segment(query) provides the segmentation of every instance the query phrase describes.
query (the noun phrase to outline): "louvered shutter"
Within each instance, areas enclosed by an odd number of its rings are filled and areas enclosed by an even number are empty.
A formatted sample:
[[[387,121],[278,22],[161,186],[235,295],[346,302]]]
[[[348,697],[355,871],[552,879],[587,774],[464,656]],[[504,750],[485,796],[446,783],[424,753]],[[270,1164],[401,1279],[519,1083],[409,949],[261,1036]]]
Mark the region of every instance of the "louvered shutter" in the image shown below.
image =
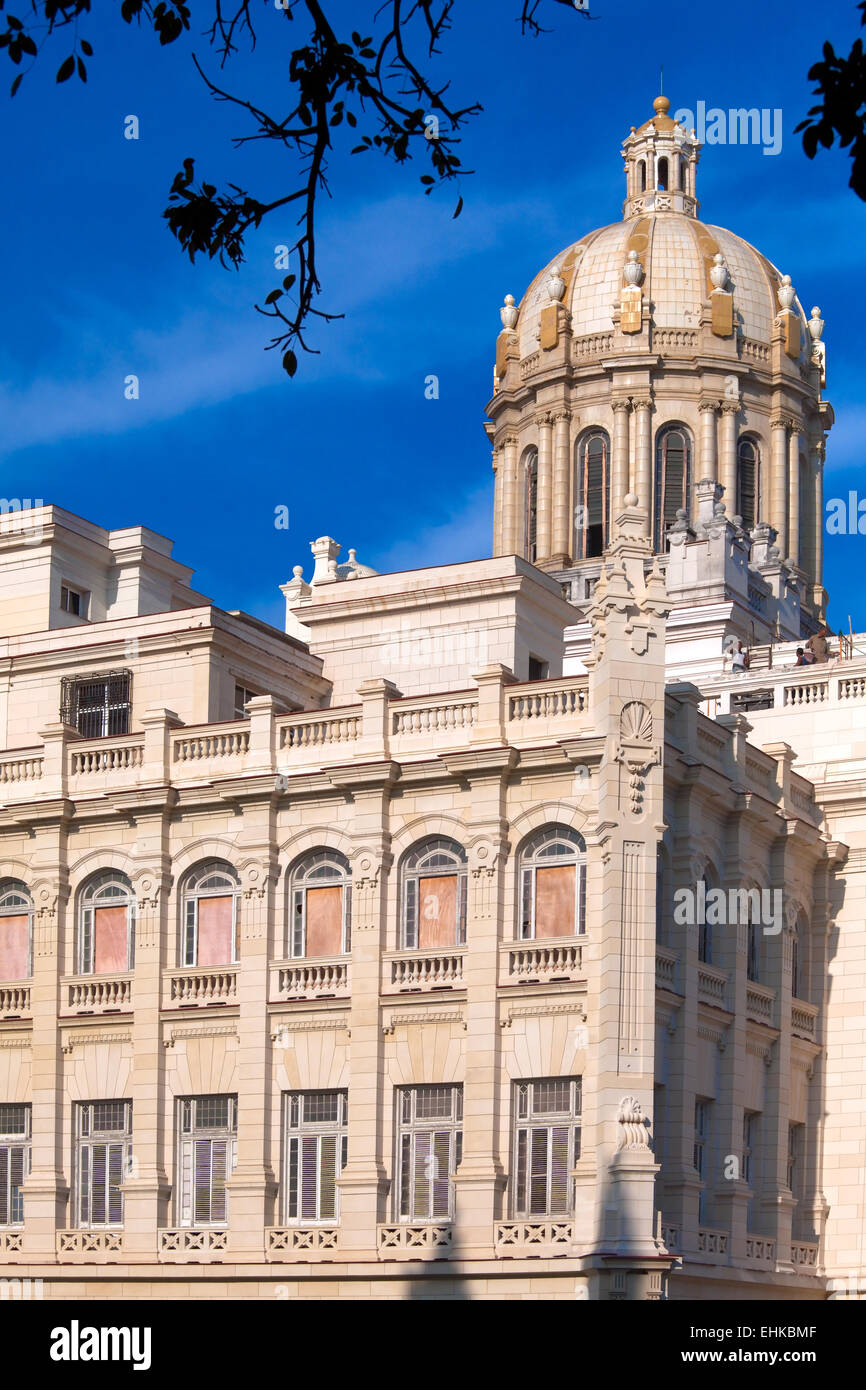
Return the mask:
[[[529,1211],[531,1215],[546,1214],[547,1204],[548,1153],[549,1145],[549,1134],[547,1129],[542,1128],[531,1131],[529,1181]]]
[[[323,1220],[334,1219],[336,1212],[336,1187],[338,1144],[337,1135],[325,1135],[320,1138],[320,1193],[318,1217]]]
[[[196,962],[197,901],[193,899],[187,899],[185,915],[184,950],[184,966],[194,966]]]
[[[305,889],[295,889],[293,895],[293,915],[291,953],[293,957],[298,958],[303,957],[305,952]]]
[[[9,1204],[9,1191],[10,1183],[9,1178],[10,1156],[10,1149],[0,1146],[0,1227],[9,1224],[10,1219]]]
[[[212,1206],[211,1165],[211,1140],[195,1140],[193,1159],[194,1183],[193,1224],[210,1222]]]
[[[106,1219],[107,1153],[109,1145],[98,1144],[85,1148],[90,1155],[90,1184],[91,1188],[90,1207],[90,1224],[104,1226]]]
[[[404,1133],[401,1137],[400,1152],[400,1217],[411,1217],[411,1166],[412,1136]]]
[[[413,949],[418,945],[417,928],[417,881],[413,878],[407,878],[405,885],[404,932],[406,949]]]
[[[87,1227],[91,1225],[91,1151],[88,1146],[82,1146],[79,1153],[79,1220],[82,1227]]]
[[[569,1159],[569,1129],[565,1127],[555,1127],[550,1132],[550,1193],[547,1214],[558,1215],[567,1214],[570,1208],[569,1189],[571,1181]]]
[[[522,887],[521,900],[522,904],[521,915],[521,939],[530,939],[532,935],[533,921],[533,873],[531,869],[524,869],[522,875]]]
[[[435,1131],[432,1137],[432,1215],[435,1219],[448,1217],[450,1213],[450,1194],[451,1146],[452,1134],[448,1131]]]
[[[433,1213],[431,1209],[432,1183],[433,1132],[423,1132],[415,1135],[414,1170],[414,1197],[409,1214],[412,1220],[421,1221],[429,1219]]]
[[[221,1222],[227,1220],[227,1198],[226,1181],[230,1171],[231,1161],[230,1140],[210,1140],[212,1148],[211,1194],[210,1221]]]
[[[665,436],[662,442],[662,459],[663,493],[659,547],[662,548],[667,530],[676,520],[677,510],[687,507],[686,491],[687,473],[687,450],[685,438],[680,432],[676,431]]]
[[[753,528],[756,521],[756,502],[757,480],[756,455],[754,448],[749,441],[744,441],[740,447],[738,465],[738,511],[747,530]]]
[[[116,1143],[107,1146],[108,1156],[108,1197],[107,1201],[108,1209],[108,1224],[113,1225],[121,1224],[123,1219],[123,1194],[120,1189],[123,1178],[124,1144]]]
[[[303,1220],[316,1221],[318,1213],[318,1177],[319,1139],[315,1136],[304,1136],[301,1142],[301,1208],[300,1215]]]

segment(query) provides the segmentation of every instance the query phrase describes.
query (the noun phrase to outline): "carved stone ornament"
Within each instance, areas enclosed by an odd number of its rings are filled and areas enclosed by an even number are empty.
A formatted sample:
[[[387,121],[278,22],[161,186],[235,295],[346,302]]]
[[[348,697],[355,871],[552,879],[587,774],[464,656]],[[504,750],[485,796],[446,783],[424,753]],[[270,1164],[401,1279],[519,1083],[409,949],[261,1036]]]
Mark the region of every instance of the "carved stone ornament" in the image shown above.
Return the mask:
[[[636,816],[642,814],[646,775],[653,766],[660,762],[660,751],[652,745],[654,726],[651,711],[642,702],[632,701],[623,708],[620,718],[620,746],[615,759],[622,766],[624,774],[628,776],[627,798],[629,810]]]
[[[640,1102],[633,1096],[626,1096],[621,1099],[618,1109],[618,1151],[627,1150],[650,1150],[648,1129],[648,1120],[643,1116]]]
[[[513,295],[509,294],[505,296],[504,306],[500,309],[500,316],[503,326],[506,331],[513,331],[516,326],[518,319],[518,312]]]

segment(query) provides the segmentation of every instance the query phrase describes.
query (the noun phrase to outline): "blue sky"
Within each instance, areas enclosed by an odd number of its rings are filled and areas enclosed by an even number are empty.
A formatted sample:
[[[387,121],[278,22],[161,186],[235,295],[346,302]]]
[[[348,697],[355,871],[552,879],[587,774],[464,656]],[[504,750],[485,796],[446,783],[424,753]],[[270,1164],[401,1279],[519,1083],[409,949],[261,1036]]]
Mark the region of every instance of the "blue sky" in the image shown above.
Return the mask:
[[[302,357],[295,381],[285,379],[275,354],[264,352],[270,325],[251,308],[278,282],[273,246],[292,240],[292,224],[275,214],[248,243],[248,261],[238,274],[184,258],[161,218],[172,176],[190,154],[200,176],[233,180],[265,199],[283,192],[281,153],[256,144],[234,151],[230,137],[247,132],[240,112],[210,100],[191,64],[194,50],[214,77],[218,65],[199,29],[166,51],[100,1],[79,29],[95,48],[86,84],[53,82],[67,46],[61,34],[9,102],[10,64],[1,62],[7,197],[0,232],[4,269],[4,328],[0,349],[0,452],[3,496],[53,501],[109,528],[141,523],[175,539],[175,556],[196,569],[195,585],[218,603],[282,624],[281,584],[299,562],[311,574],[310,539],[329,533],[379,569],[398,569],[489,555],[492,511],[490,451],[482,430],[503,296],[520,296],[540,267],[585,232],[619,218],[625,188],[619,143],[650,114],[662,62],[673,107],[764,107],[783,110],[783,150],[770,158],[756,146],[708,146],[698,172],[703,219],[733,228],[792,276],[803,305],[819,304],[827,324],[828,392],[838,419],[828,447],[827,496],[864,488],[866,338],[865,207],[847,187],[849,160],[837,150],[808,162],[793,129],[813,102],[806,74],[828,37],[844,53],[861,30],[853,0],[816,4],[744,0],[676,9],[629,0],[593,0],[595,24],[549,3],[552,35],[520,37],[517,0],[459,0],[437,69],[451,78],[454,103],[485,105],[464,133],[464,214],[454,222],[455,189],[423,197],[420,163],[397,169],[373,154],[350,158],[351,131],[330,160],[331,203],[323,203],[319,253],[323,307],[347,316],[314,335],[321,357]],[[258,0],[258,49],[232,59],[225,84],[276,109],[289,45],[301,33],[273,5]],[[866,537],[841,536],[825,542],[831,622],[866,630],[862,583]],[[329,0],[328,10],[347,28],[370,29],[378,0]],[[125,401],[122,382],[130,372],[141,378],[140,400]],[[128,114],[139,117],[140,140],[122,138]],[[439,400],[425,400],[425,378],[439,377]],[[274,510],[289,507],[289,530],[274,529]]]

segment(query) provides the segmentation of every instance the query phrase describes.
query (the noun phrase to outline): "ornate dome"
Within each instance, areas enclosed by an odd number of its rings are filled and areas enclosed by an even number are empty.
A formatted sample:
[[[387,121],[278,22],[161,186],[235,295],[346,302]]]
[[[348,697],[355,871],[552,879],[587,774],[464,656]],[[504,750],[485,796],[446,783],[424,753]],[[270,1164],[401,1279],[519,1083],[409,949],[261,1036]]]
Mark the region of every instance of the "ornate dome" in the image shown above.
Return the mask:
[[[589,232],[554,259],[533,281],[519,305],[518,327],[521,358],[538,351],[541,312],[551,301],[550,282],[558,276],[566,282],[562,302],[571,315],[571,327],[575,338],[612,331],[621,296],[624,266],[634,250],[645,275],[641,282],[655,330],[699,328],[702,308],[714,287],[711,275],[717,254],[722,256],[729,276],[726,287],[733,295],[734,321],[740,337],[757,343],[769,344],[772,328],[781,308],[777,293],[784,280],[779,270],[753,246],[729,230],[700,222],[686,211],[654,211]],[[802,321],[801,343],[804,353],[809,340],[803,308],[796,298],[793,306]],[[683,342],[666,343],[663,336],[653,344],[664,353],[666,346],[683,347]]]

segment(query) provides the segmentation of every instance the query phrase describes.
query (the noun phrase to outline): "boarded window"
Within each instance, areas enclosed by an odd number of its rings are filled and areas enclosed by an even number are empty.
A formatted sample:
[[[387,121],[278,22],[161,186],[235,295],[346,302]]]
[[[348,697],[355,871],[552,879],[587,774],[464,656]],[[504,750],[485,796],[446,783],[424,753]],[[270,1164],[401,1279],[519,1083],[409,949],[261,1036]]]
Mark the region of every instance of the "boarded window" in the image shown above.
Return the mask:
[[[203,968],[228,964],[234,959],[234,896],[221,897],[199,898],[198,903],[198,966]]]
[[[561,866],[539,867],[536,872],[536,906],[535,933],[536,937],[570,936],[575,934],[575,864]]]
[[[458,881],[456,875],[419,878],[419,948],[455,945],[457,938],[457,887]]]
[[[338,955],[342,950],[343,922],[343,890],[341,886],[330,886],[318,888],[308,888],[306,896],[306,955],[312,957]]]
[[[0,980],[10,981],[25,978],[30,974],[29,953],[30,931],[30,914],[0,916]]]
[[[128,968],[129,936],[127,907],[123,906],[96,908],[94,914],[94,950],[93,969],[94,973],[125,972]]]

